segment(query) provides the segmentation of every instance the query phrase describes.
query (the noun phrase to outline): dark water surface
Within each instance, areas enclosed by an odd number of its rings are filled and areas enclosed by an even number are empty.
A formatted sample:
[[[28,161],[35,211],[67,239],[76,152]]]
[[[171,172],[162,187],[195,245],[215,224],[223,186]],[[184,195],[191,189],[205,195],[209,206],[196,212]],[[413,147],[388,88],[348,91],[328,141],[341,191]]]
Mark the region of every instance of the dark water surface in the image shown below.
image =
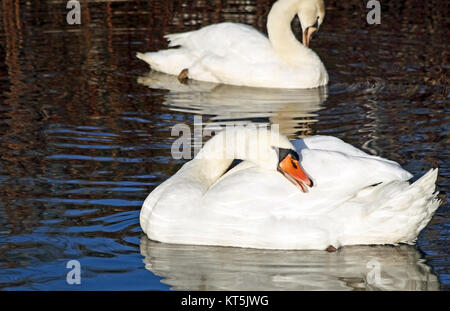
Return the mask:
[[[193,29],[221,21],[243,22],[265,31],[266,15],[273,1],[82,1],[82,24],[70,26],[66,22],[66,1],[35,1],[1,0],[0,9],[0,288],[12,290],[183,289],[450,289],[449,214],[448,200],[449,180],[448,31],[445,21],[448,12],[448,1],[391,1],[383,6],[381,25],[366,25],[365,1],[327,1],[327,18],[312,45],[325,63],[331,79],[328,88],[312,90],[277,90],[244,88],[196,83],[181,85],[172,77],[149,72],[148,66],[135,58],[136,51],[151,51],[166,47],[163,34]],[[282,132],[292,138],[317,134],[334,135],[370,153],[397,161],[417,177],[433,167],[440,167],[438,186],[443,204],[420,236],[416,247],[346,247],[335,253],[304,251],[288,252],[162,244],[153,242],[144,237],[139,225],[139,213],[142,202],[150,191],[178,170],[183,162],[171,159],[171,127],[178,123],[193,124],[193,116],[201,116],[208,126],[251,122],[280,123]],[[66,263],[74,258],[81,263],[81,285],[67,285],[66,280]],[[381,282],[370,282],[371,259],[380,264]],[[298,31],[298,22],[292,25]]]

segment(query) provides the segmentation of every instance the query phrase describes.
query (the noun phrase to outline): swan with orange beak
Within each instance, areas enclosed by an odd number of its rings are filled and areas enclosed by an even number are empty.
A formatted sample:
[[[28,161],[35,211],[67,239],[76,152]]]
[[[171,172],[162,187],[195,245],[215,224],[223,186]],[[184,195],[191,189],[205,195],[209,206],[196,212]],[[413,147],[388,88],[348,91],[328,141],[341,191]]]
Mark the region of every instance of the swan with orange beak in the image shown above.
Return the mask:
[[[187,162],[172,176],[152,191],[143,204],[140,216],[141,227],[150,239],[168,243],[246,247],[273,249],[303,249],[334,250],[344,245],[414,243],[418,235],[430,220],[440,203],[435,190],[437,170],[433,169],[412,184],[407,181],[413,176],[395,162],[368,154],[334,137],[328,136],[315,136],[293,141],[276,131],[236,127],[219,133],[209,140],[192,160]],[[242,160],[238,165],[231,167],[237,159]]]
[[[296,186],[300,188],[304,192],[308,192],[308,187],[312,187],[313,183],[301,166],[298,153],[294,150],[290,149],[278,148],[274,147],[274,149],[278,151],[279,158],[280,160],[277,169],[284,176]]]

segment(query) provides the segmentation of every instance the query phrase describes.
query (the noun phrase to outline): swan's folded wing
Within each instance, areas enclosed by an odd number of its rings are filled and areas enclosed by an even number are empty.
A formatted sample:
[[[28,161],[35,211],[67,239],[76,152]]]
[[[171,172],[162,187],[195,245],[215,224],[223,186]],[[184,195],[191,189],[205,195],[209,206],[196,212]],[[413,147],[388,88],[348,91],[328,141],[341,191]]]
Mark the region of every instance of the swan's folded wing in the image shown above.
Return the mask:
[[[310,188],[308,193],[303,193],[282,175],[278,172],[261,169],[245,161],[226,174],[212,186],[204,196],[202,205],[223,214],[234,215],[251,218],[288,216],[295,217],[308,217],[327,212],[354,196],[363,189],[382,182],[389,182],[394,180],[403,181],[410,179],[412,175],[403,169],[396,162],[381,160],[374,157],[353,156],[333,151],[302,149],[301,154],[301,164],[314,183],[314,187]]]
[[[170,41],[169,46],[172,47],[179,46],[200,57],[204,56],[231,57],[245,58],[247,62],[260,62],[268,59],[268,55],[264,55],[271,52],[270,43],[266,36],[257,30],[245,24],[233,23],[221,23],[204,27],[198,30],[184,33],[166,35],[165,38]]]
[[[410,179],[412,175],[401,167],[398,163],[376,157],[351,155],[336,151],[305,149],[300,150],[301,158],[301,163],[305,171],[314,182],[314,186],[310,192],[323,192],[323,195],[329,198],[338,197],[355,194],[366,187],[384,182],[399,181],[405,181]]]
[[[318,181],[325,182],[329,184],[336,183],[336,179],[362,185],[368,186],[382,182],[388,182],[396,180],[405,181],[410,179],[412,175],[401,167],[398,163],[381,157],[370,155],[338,138],[330,136],[322,136],[319,135],[297,140],[292,142],[298,153],[302,155],[302,165],[308,168]]]
[[[347,155],[352,156],[359,156],[364,157],[375,158],[390,162],[392,161],[371,155],[349,144],[338,138],[333,136],[319,135],[309,137],[292,141],[292,142],[298,152],[303,149],[324,150],[340,152]]]
[[[279,60],[273,50],[270,42],[266,36],[257,30],[247,25],[235,23],[223,23],[207,26],[198,30],[184,33],[165,35],[169,41],[169,46],[174,48],[155,52],[137,53],[137,57],[148,63],[152,69],[177,76],[183,69],[188,69],[188,75],[189,79],[219,83],[256,86],[267,85],[267,80],[276,75],[276,81],[281,80],[278,87],[285,87],[292,80],[291,71],[286,70],[285,66],[280,66]],[[242,80],[243,73],[253,72],[251,75],[246,75],[244,80]],[[272,72],[272,75],[267,75],[267,72]]]

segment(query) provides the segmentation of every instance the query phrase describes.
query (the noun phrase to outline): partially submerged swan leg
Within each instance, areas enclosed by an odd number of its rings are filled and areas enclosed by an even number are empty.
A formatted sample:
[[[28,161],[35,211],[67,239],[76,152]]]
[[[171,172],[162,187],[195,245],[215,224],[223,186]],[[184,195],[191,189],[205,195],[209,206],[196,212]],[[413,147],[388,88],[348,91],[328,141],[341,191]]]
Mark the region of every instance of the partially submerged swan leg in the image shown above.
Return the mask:
[[[336,252],[337,249],[333,246],[331,245],[329,245],[326,249],[327,252]]]
[[[184,69],[179,73],[178,78],[179,82],[185,84],[187,83],[189,70],[186,68]]]

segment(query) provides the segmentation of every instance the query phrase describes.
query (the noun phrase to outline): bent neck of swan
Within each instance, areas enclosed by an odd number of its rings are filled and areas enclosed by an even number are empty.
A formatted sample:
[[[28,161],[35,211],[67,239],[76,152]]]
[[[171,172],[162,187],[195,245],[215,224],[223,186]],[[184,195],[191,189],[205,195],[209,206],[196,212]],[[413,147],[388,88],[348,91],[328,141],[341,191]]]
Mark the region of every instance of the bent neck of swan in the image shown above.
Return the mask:
[[[294,148],[288,139],[284,136],[275,131],[267,130],[253,130],[226,130],[221,132],[208,141],[193,160],[187,163],[186,171],[188,170],[190,176],[200,180],[205,186],[210,186],[224,174],[234,159],[250,161],[259,167],[271,170],[275,170],[278,162],[278,156],[273,147],[275,146],[283,148]]]
[[[299,0],[285,0],[283,1],[277,1],[273,6],[268,16],[267,25],[268,36],[273,48],[279,57],[289,64],[292,65],[297,65],[302,63],[315,61],[319,60],[317,55],[312,50],[300,43],[292,32],[291,23],[298,11]]]

